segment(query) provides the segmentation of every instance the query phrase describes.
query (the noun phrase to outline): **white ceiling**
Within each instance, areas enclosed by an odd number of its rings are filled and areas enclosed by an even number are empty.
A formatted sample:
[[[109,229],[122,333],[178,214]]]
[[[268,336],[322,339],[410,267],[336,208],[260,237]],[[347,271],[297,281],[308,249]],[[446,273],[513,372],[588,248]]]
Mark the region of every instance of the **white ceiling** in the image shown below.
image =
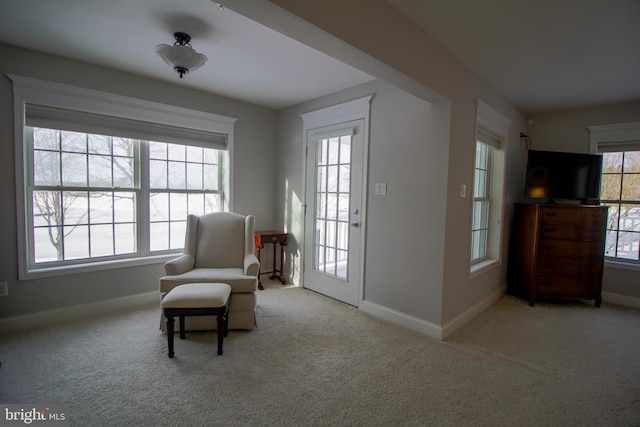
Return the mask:
[[[370,76],[227,9],[221,10],[211,0],[0,0],[0,41],[7,43],[152,77],[274,108],[281,108],[371,80]],[[423,28],[525,112],[531,113],[600,104],[640,100],[640,0],[386,0]],[[188,32],[192,37],[191,46],[209,57],[209,63],[181,79],[154,53],[157,43],[172,44],[175,31]]]
[[[543,112],[571,108],[640,100],[640,0],[386,0],[425,30],[490,84],[527,113]]]
[[[228,9],[220,10],[215,2],[206,0],[0,0],[0,41],[6,43],[173,82],[273,108],[280,108],[311,99],[368,81],[372,77],[244,17]],[[186,32],[192,37],[191,44],[195,50],[206,55],[209,60],[204,66],[180,80],[176,72],[154,53],[157,44],[174,44],[173,32]]]

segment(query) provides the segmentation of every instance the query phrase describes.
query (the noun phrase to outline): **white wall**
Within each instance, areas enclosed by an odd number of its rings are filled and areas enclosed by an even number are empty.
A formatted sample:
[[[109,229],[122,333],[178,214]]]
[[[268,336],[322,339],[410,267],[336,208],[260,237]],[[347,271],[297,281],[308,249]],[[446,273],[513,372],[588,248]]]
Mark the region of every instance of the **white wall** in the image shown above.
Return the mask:
[[[26,281],[17,281],[17,254],[15,174],[14,163],[13,110],[12,84],[6,73],[53,81],[238,118],[235,129],[234,176],[234,211],[243,214],[255,214],[258,228],[271,228],[275,226],[275,205],[272,197],[275,192],[275,175],[269,166],[275,164],[276,111],[269,109],[185,88],[177,84],[169,84],[134,75],[6,45],[0,44],[0,186],[0,199],[3,203],[0,214],[0,280],[9,282],[9,297],[0,298],[0,319],[8,317],[113,299],[158,290],[157,279],[164,273],[160,264]]]
[[[280,111],[278,128],[279,154],[282,160],[278,180],[280,184],[279,193],[287,195],[277,204],[285,221],[282,226],[293,235],[287,248],[289,265],[294,283],[300,283],[300,267],[303,212],[301,208],[304,184],[303,167],[303,132],[301,114],[372,94],[369,137],[366,234],[364,300],[434,323],[440,323],[442,295],[444,233],[447,167],[448,163],[447,137],[449,127],[448,105],[433,106],[418,98],[381,81],[374,81]],[[374,191],[375,182],[387,182],[387,196],[375,196]]]
[[[618,104],[567,110],[534,115],[529,118],[529,136],[532,138],[532,149],[573,152],[588,153],[590,136],[587,126],[614,124],[640,121],[640,101]],[[605,264],[603,283],[604,302],[612,296],[606,294],[614,294],[615,300],[619,302],[625,302],[621,296],[640,298],[640,271],[625,269]]]
[[[469,252],[472,202],[470,197],[462,198],[458,194],[461,183],[472,189],[476,120],[476,99],[481,100],[512,122],[505,146],[507,162],[505,232],[505,245],[507,240],[513,202],[523,185],[520,172],[524,166],[525,150],[518,137],[520,131],[526,130],[525,116],[508,101],[441,46],[435,40],[382,0],[354,1],[326,0],[322,2],[311,0],[271,0],[287,12],[270,18],[264,4],[260,2],[260,15],[254,14],[252,18],[297,38],[330,55],[334,54],[345,62],[393,84],[427,101],[450,102],[450,116],[447,145],[440,147],[448,153],[438,153],[437,158],[448,163],[438,170],[446,171],[445,194],[426,208],[431,219],[439,218],[443,209],[445,220],[424,225],[444,232],[444,249],[436,242],[419,242],[444,261],[441,288],[442,301],[425,301],[414,283],[405,286],[414,287],[411,293],[401,296],[402,292],[375,290],[373,296],[384,299],[383,306],[400,306],[412,313],[422,310],[420,317],[448,329],[443,335],[478,312],[493,298],[506,288],[506,261],[494,271],[469,279]],[[385,263],[389,261],[378,254],[376,237],[371,236],[377,248],[367,248],[376,258],[367,256],[370,263]],[[233,0],[228,7],[239,7],[242,13],[251,14],[250,1]],[[384,176],[385,172],[373,157],[370,166],[370,176]],[[389,67],[404,74],[419,84],[413,85],[396,77]],[[416,141],[410,146],[419,155],[425,156],[421,143]],[[397,231],[407,237],[414,224],[406,224]],[[403,242],[413,245],[404,249],[425,253],[406,237]],[[384,222],[384,227],[395,227],[401,222],[388,218]],[[397,169],[393,179],[402,182],[404,169]],[[378,279],[367,274],[366,281]],[[318,28],[326,33],[316,35]],[[399,167],[399,156],[393,164]],[[442,305],[440,309],[431,308],[438,304]]]

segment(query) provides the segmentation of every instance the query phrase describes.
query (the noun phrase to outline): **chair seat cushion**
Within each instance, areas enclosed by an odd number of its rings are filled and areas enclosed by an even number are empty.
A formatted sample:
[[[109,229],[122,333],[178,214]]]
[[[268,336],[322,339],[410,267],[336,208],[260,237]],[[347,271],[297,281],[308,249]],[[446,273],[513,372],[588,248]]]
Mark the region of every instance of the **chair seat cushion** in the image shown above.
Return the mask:
[[[239,268],[199,268],[180,274],[163,276],[160,280],[160,292],[164,293],[169,291],[179,285],[187,283],[224,283],[230,285],[233,293],[242,293],[255,292],[257,289],[258,281],[256,276],[248,276],[243,274],[243,269]]]
[[[231,287],[223,283],[189,283],[177,287],[172,290],[162,299],[162,308],[214,308],[224,306],[227,302],[231,293]]]

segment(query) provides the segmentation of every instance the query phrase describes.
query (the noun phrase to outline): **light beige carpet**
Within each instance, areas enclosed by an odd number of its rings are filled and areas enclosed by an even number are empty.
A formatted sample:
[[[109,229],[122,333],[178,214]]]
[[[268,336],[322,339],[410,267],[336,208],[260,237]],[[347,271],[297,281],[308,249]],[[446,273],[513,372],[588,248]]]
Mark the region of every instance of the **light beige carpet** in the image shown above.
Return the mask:
[[[350,425],[553,426],[640,426],[640,311],[603,303],[601,310],[584,303],[566,304],[539,303],[532,309],[525,301],[507,296],[443,342],[374,319],[351,307],[305,290],[270,283],[258,296],[258,328],[250,332],[229,331],[223,356],[216,356],[216,333],[190,333],[185,341],[176,339],[174,360],[167,357],[166,336],[158,331],[159,307],[153,306],[6,334],[0,338],[0,403],[69,403],[72,426],[171,426]]]

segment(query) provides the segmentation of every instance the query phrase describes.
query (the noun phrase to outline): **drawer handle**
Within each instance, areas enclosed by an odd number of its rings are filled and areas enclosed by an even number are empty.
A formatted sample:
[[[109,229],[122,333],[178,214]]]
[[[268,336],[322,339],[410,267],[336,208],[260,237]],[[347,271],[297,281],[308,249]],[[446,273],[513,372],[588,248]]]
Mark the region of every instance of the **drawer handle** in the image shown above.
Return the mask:
[[[545,228],[544,231],[547,232],[554,232],[557,230],[554,228]]]
[[[557,213],[555,212],[546,212],[545,215],[548,216],[552,216],[550,217],[557,216]]]
[[[547,249],[547,250],[555,248],[555,246],[553,245],[543,245],[543,249]]]

